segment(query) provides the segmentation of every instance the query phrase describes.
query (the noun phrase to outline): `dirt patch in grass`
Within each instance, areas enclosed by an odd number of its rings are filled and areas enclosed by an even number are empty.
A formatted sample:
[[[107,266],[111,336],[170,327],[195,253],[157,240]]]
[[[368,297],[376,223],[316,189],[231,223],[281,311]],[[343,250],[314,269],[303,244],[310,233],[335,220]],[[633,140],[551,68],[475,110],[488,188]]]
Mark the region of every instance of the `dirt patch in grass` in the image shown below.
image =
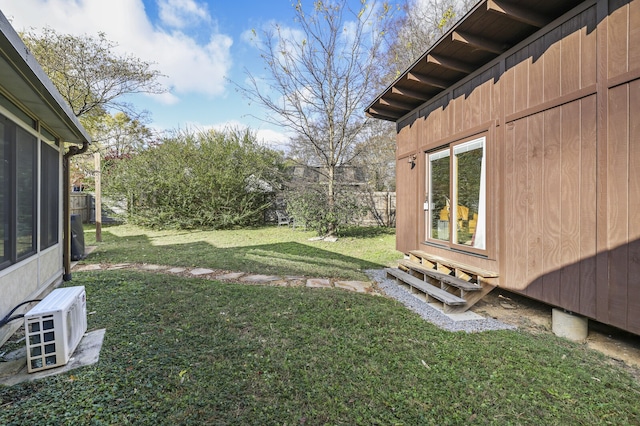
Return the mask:
[[[476,304],[473,310],[477,313],[497,319],[505,323],[515,325],[519,328],[534,333],[552,333],[552,306],[500,289],[495,289],[482,300]],[[611,363],[625,368],[640,382],[640,337],[610,326],[590,320],[589,325],[589,332],[585,345],[590,348],[600,352],[609,358]]]

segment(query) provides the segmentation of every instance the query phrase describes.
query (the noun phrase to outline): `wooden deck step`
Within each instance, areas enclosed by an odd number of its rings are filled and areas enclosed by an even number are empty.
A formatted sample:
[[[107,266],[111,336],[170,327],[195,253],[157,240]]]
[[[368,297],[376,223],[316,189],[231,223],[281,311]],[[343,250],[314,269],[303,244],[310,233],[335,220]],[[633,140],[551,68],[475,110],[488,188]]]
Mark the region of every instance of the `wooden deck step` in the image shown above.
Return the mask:
[[[448,311],[447,306],[463,306],[467,304],[466,300],[428,283],[408,273],[402,271],[396,268],[385,268],[388,277],[393,277],[412,288],[424,293],[427,297],[427,302],[431,298],[435,299],[443,303],[445,312]]]
[[[408,271],[414,271],[420,273],[418,274],[426,275],[438,281],[465,291],[478,291],[482,290],[482,286],[442,272],[433,269],[421,264],[407,260],[401,260],[398,262],[401,269]]]
[[[500,275],[497,272],[491,271],[444,258],[418,250],[409,251],[410,260],[427,265],[428,266],[434,265],[439,268],[441,267],[450,269],[463,271],[467,274],[481,277],[488,281],[492,278],[496,278]]]

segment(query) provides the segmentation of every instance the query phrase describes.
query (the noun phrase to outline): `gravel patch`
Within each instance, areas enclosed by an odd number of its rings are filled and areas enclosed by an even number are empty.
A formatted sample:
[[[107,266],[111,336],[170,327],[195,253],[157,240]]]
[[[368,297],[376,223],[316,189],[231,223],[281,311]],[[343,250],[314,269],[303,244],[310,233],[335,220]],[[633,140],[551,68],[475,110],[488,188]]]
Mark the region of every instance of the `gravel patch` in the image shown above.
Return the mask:
[[[370,279],[376,282],[380,291],[386,295],[398,301],[404,305],[409,309],[419,314],[422,318],[443,329],[449,331],[462,331],[470,333],[494,330],[515,330],[517,327],[502,322],[492,318],[488,318],[468,320],[454,320],[443,313],[434,307],[416,297],[400,286],[392,279],[387,279],[385,270],[366,270],[365,272]]]

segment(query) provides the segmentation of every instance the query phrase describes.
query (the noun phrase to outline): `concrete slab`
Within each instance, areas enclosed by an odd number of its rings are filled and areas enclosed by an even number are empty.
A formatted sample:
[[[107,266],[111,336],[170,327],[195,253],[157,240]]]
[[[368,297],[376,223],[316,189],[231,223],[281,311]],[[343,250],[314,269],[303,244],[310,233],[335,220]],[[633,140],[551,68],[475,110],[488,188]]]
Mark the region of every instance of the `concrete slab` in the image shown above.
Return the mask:
[[[177,274],[182,273],[186,271],[186,268],[176,267],[169,269],[166,271],[173,274]]]
[[[237,280],[244,276],[246,274],[242,272],[235,272],[233,273],[229,273],[216,276],[215,278],[219,280]]]
[[[308,279],[306,283],[306,287],[313,288],[329,288],[331,287],[331,283],[329,279],[325,279],[313,278],[312,279]]]
[[[197,268],[190,271],[190,274],[194,276],[198,276],[210,274],[214,272],[213,270],[204,268]]]
[[[89,332],[83,337],[70,360],[65,366],[45,370],[30,374],[27,372],[26,357],[26,349],[24,348],[17,350],[21,355],[18,359],[8,362],[0,363],[0,385],[10,386],[27,381],[31,381],[63,373],[80,367],[94,364],[99,360],[99,356],[106,330],[101,329]],[[8,370],[16,370],[7,375],[3,374]],[[14,364],[9,366],[3,364]],[[20,368],[17,368],[19,364]]]
[[[361,293],[365,293],[370,292],[372,288],[372,284],[370,282],[356,281],[337,281],[334,283],[335,287],[344,289]]]
[[[277,281],[282,279],[281,277],[268,275],[249,275],[242,278],[241,281],[248,282],[260,283],[265,282]]]

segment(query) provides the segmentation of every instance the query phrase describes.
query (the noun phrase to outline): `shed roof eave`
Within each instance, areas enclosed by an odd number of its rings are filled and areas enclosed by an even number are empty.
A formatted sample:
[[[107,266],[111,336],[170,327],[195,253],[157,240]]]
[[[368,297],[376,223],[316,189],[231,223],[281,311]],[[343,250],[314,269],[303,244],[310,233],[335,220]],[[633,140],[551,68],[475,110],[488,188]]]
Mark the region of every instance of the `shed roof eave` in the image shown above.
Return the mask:
[[[413,101],[414,109],[436,96],[435,90],[447,90],[469,75],[491,62],[540,29],[587,0],[558,0],[540,3],[536,0],[483,0],[478,3],[396,79],[365,108],[366,113],[384,106],[386,102],[393,101],[396,105]]]

